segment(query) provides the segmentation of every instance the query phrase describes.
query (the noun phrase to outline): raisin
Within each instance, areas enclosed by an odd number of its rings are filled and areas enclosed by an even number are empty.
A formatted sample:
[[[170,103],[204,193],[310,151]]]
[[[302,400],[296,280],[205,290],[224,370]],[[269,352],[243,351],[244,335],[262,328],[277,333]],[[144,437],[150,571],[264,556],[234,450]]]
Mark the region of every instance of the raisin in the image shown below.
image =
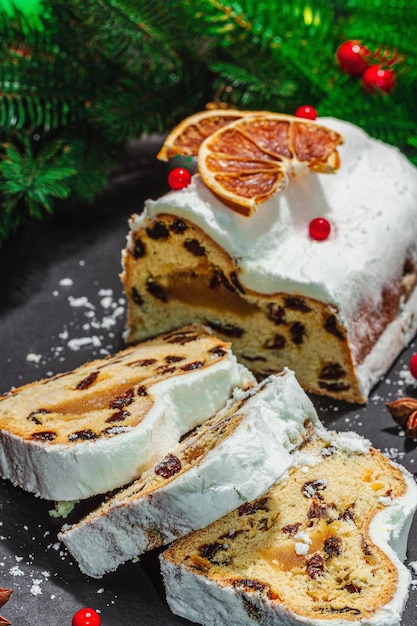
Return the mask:
[[[168,343],[172,344],[177,343],[183,345],[187,343],[192,342],[198,339],[198,335],[194,332],[177,331],[169,334],[164,337],[164,340]]]
[[[307,561],[306,568],[307,572],[310,578],[314,579],[324,573],[324,567],[325,563],[323,558],[320,554],[315,554]]]
[[[215,346],[215,347],[210,349],[210,353],[219,358],[224,356],[228,353],[223,348],[219,346]]]
[[[108,418],[106,419],[106,423],[111,423],[124,421],[126,418],[130,416],[129,412],[122,409],[120,409],[115,412]]]
[[[206,251],[205,249],[197,239],[186,239],[183,244],[185,249],[189,252],[195,256],[201,257],[206,255]]]
[[[335,362],[334,363],[330,363],[324,366],[320,372],[319,377],[320,379],[331,380],[338,380],[346,375],[345,371],[339,363]]]
[[[57,433],[53,431],[42,431],[40,432],[36,432],[31,435],[31,439],[39,441],[54,441],[57,436]]]
[[[147,227],[146,230],[147,235],[152,239],[156,240],[169,237],[169,232],[167,226],[161,221],[156,221],[151,227]]]
[[[269,510],[267,505],[268,501],[267,497],[261,499],[254,502],[249,502],[241,505],[238,509],[239,516],[253,514],[260,510],[268,511]]]
[[[160,375],[163,375],[172,373],[176,371],[176,367],[171,365],[172,366],[166,365],[162,365],[157,368],[156,369],[156,373]]]
[[[131,294],[132,299],[135,304],[139,306],[142,306],[144,302],[143,298],[140,294],[136,288],[137,287],[132,287]]]
[[[353,509],[353,505],[348,507],[340,514],[339,519],[344,520],[342,521],[354,522],[354,515],[352,509]]]
[[[234,270],[230,275],[231,281],[234,286],[238,292],[239,291],[241,294],[245,294],[246,293],[239,280],[236,272]]]
[[[208,544],[204,544],[199,547],[199,552],[200,556],[207,559],[211,561],[219,550],[227,549],[227,544],[221,544],[217,542]]]
[[[275,600],[279,599],[279,595],[274,591],[273,591],[269,585],[262,582],[258,580],[246,578],[244,579],[234,579],[227,581],[230,583],[236,588],[242,587],[246,590],[256,592],[257,594],[261,593],[267,596],[271,600]],[[258,607],[251,607],[257,610],[251,611],[250,615],[254,615],[258,614]]]
[[[111,400],[109,404],[109,408],[114,409],[121,409],[126,406],[132,403],[134,395],[134,389],[130,388],[123,394]]]
[[[146,287],[149,293],[155,298],[163,302],[167,302],[168,300],[166,292],[164,288],[155,280],[149,277],[146,283]]]
[[[207,320],[206,323],[208,326],[217,332],[233,338],[239,338],[243,335],[244,331],[243,329],[237,326],[230,324],[223,324],[217,321],[213,321]]]
[[[335,336],[340,339],[344,339],[344,334],[338,327],[336,317],[333,315],[329,315],[324,323],[324,327],[327,331]]]
[[[79,440],[90,440],[97,439],[98,437],[99,436],[90,429],[86,429],[78,431],[77,431],[73,433],[69,436],[70,441]]]
[[[198,369],[204,366],[204,361],[195,361],[185,365],[182,367],[181,368],[182,371],[192,371],[196,369]]]
[[[341,553],[341,539],[335,536],[332,536],[327,538],[324,542],[324,552],[330,557],[335,556],[339,556]]]
[[[188,228],[186,224],[183,220],[178,218],[171,224],[170,229],[170,230],[176,234],[181,234],[185,232]]]
[[[42,421],[36,416],[47,414],[51,412],[50,410],[42,408],[41,408],[31,412],[27,417],[26,419],[34,422],[34,423],[38,425],[42,424]]]
[[[248,355],[242,353],[241,356],[241,358],[250,362],[263,361],[264,363],[267,359],[266,358],[262,356],[258,356]]]
[[[286,344],[286,339],[283,335],[277,334],[276,333],[274,337],[272,340],[268,340],[264,345],[265,348],[271,350],[279,350],[284,348]]]
[[[351,386],[343,382],[327,383],[323,381],[319,381],[319,387],[326,390],[334,392],[347,391],[350,387]]]
[[[138,238],[137,237],[134,241],[133,251],[132,252],[133,256],[137,259],[143,257],[146,253],[146,248],[143,242]]]
[[[146,387],[147,386],[141,385],[140,385],[137,390],[137,395],[140,396],[147,396],[148,394]]]
[[[370,547],[369,545],[364,538],[365,537],[362,537],[361,546],[362,546],[362,550],[365,556],[372,556],[372,552]]]
[[[176,474],[180,471],[182,467],[181,462],[176,456],[169,454],[159,463],[155,466],[154,470],[156,474],[165,478],[169,478]]]
[[[247,579],[236,579],[232,582],[234,587],[242,587],[262,593],[268,590],[269,586],[257,580],[251,579],[245,578]]]
[[[232,284],[228,280],[222,271],[217,268],[213,273],[209,285],[210,289],[217,289],[222,286],[232,293],[236,293],[236,290]]]
[[[299,345],[303,343],[305,332],[305,328],[303,324],[299,322],[295,322],[291,325],[290,330],[291,338],[294,344]]]
[[[349,583],[345,585],[345,589],[350,593],[361,593],[361,587],[358,585],[352,582]]]
[[[281,528],[282,532],[291,536],[294,536],[298,531],[301,526],[301,523],[296,523],[292,524],[289,524]]]
[[[317,502],[315,499],[310,506],[310,507],[307,514],[309,520],[310,519],[319,519],[325,517],[327,512],[327,505],[323,503]]]
[[[272,321],[277,325],[284,324],[286,323],[285,316],[285,310],[282,306],[274,303],[268,305],[268,318]]]
[[[186,357],[173,355],[169,355],[165,357],[165,361],[168,363],[174,363],[182,361]]]
[[[309,312],[312,310],[305,302],[302,298],[294,296],[290,296],[292,297],[287,297],[285,300],[285,306],[289,308],[289,309],[296,310],[302,312]]]
[[[323,611],[333,613],[343,614],[347,613],[351,613],[355,615],[359,615],[361,614],[361,610],[353,607],[345,606],[346,607],[337,608],[333,607],[329,607],[325,609],[323,608],[318,609],[323,612]]]
[[[77,390],[82,390],[86,389],[92,385],[96,380],[98,376],[99,373],[100,372],[96,371],[91,373],[77,384],[76,387]]]
[[[329,446],[322,448],[320,452],[321,456],[325,457],[329,457],[336,453],[336,449],[333,445],[329,445]]]
[[[143,367],[147,367],[156,363],[158,359],[154,358],[150,358],[148,359],[142,359],[131,363],[128,365],[133,365]]]
[[[323,500],[323,498],[320,492],[326,489],[327,485],[325,481],[320,479],[315,480],[304,483],[302,489],[303,495],[308,498],[312,498],[314,497],[318,499]]]

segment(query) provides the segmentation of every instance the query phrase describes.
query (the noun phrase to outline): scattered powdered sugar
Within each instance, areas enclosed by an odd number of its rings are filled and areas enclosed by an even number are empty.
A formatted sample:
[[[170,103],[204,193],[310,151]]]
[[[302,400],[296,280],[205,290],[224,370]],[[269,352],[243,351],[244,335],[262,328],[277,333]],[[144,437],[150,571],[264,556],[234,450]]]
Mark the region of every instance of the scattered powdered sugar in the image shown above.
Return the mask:
[[[47,372],[48,377],[62,370],[57,364],[65,362],[68,354],[85,350],[90,351],[85,360],[104,357],[122,348],[122,336],[126,306],[126,302],[123,296],[115,294],[113,288],[97,287],[97,291],[88,296],[77,293],[77,284],[73,279],[66,277],[59,280],[58,288],[53,290],[52,295],[63,298],[64,305],[67,309],[66,321],[56,335],[51,337],[51,344],[47,353],[41,354],[31,351],[26,354],[26,361],[36,366],[43,366],[48,363],[53,364],[53,371]]]

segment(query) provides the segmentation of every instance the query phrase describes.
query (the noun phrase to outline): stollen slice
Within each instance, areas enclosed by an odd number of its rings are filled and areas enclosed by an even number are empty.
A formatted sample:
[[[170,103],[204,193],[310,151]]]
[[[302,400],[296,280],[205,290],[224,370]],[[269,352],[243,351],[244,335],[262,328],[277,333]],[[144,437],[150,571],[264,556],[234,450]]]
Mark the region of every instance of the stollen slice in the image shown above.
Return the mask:
[[[153,466],[138,479],[76,524],[64,527],[59,537],[76,559],[82,571],[89,576],[98,577],[117,568],[120,564],[149,550],[166,544],[196,529],[201,528],[233,509],[264,493],[279,476],[286,472],[292,461],[291,450],[306,441],[317,428],[321,429],[314,407],[298,383],[293,372],[286,369],[281,375],[272,376],[247,391],[236,390],[226,407],[188,436],[161,461]]]
[[[129,483],[179,443],[181,437],[223,407],[235,388],[255,384],[252,374],[238,362],[230,349],[230,344],[223,342],[202,326],[190,325],[148,340],[108,357],[90,362],[72,371],[16,388],[0,398],[0,475],[22,488],[43,498],[64,501],[82,499],[117,488]]]

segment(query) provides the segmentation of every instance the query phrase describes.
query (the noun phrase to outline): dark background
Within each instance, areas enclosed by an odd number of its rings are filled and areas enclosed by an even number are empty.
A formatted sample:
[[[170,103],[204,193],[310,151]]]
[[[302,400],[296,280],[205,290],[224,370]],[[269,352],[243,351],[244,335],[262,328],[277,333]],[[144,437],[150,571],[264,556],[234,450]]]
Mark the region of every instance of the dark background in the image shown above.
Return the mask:
[[[18,385],[74,368],[88,360],[123,349],[123,330],[125,318],[125,302],[119,276],[121,269],[121,252],[127,236],[129,214],[141,210],[146,197],[156,197],[166,190],[167,167],[154,160],[161,141],[156,136],[145,141],[132,144],[121,167],[104,194],[94,205],[73,205],[69,203],[58,206],[53,215],[42,221],[34,221],[24,227],[0,249],[0,393]],[[0,587],[12,587],[14,591],[9,601],[0,612],[17,626],[57,626],[70,626],[73,613],[85,606],[90,606],[101,612],[103,626],[173,626],[189,623],[170,614],[164,598],[156,553],[146,554],[138,562],[126,564],[100,580],[87,579],[55,538],[64,521],[50,516],[53,505],[0,480]],[[366,406],[350,405],[312,398],[326,426],[340,430],[354,430],[369,438],[375,446],[408,468],[414,475],[417,471],[416,441],[407,440],[389,415],[384,403],[402,394],[417,397],[417,387],[407,377],[409,359],[416,348],[412,343],[373,392]],[[414,626],[417,603],[417,569],[402,622],[402,626]],[[409,537],[408,563],[417,562],[417,519]]]

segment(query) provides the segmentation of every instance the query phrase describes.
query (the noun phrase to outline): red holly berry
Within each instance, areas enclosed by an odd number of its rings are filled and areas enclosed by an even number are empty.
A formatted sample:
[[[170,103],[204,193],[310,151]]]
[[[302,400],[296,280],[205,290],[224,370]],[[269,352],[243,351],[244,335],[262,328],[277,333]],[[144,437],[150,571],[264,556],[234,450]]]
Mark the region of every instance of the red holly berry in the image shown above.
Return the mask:
[[[90,608],[82,608],[76,612],[73,616],[72,621],[72,626],[101,626],[101,619],[98,613],[94,609]]]
[[[396,80],[394,71],[389,69],[383,69],[380,64],[376,64],[368,67],[362,74],[362,82],[366,89],[372,93],[380,91],[384,92],[388,94],[393,90],[396,84]]]
[[[178,167],[171,170],[168,175],[168,183],[171,189],[178,190],[188,186],[190,184],[192,177],[190,172],[186,168]]]
[[[417,379],[417,353],[411,357],[409,364],[409,370],[413,377]]]
[[[336,55],[342,70],[352,76],[360,76],[368,66],[366,58],[371,52],[364,46],[363,46],[359,40],[348,40],[341,44],[337,50]]]
[[[318,241],[322,241],[328,238],[329,234],[330,236],[331,228],[330,223],[324,218],[319,217],[312,220],[309,225],[309,233],[311,238]]]
[[[318,116],[318,114],[315,108],[309,105],[305,105],[298,107],[295,113],[295,116],[307,119],[315,120]]]

